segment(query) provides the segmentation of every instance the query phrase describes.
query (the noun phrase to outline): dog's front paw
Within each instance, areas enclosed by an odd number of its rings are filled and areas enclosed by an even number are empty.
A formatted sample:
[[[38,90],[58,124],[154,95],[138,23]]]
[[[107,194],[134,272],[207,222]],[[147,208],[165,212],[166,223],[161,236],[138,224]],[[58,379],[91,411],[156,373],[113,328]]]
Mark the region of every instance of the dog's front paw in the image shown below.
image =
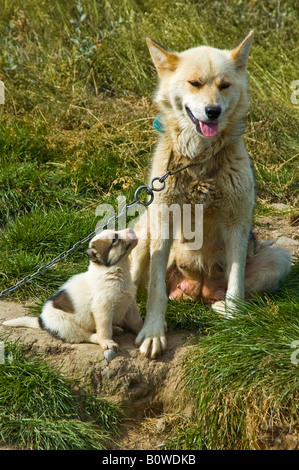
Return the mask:
[[[153,325],[144,325],[144,326],[139,333],[137,337],[135,342],[136,346],[139,346],[140,353],[144,356],[154,359],[165,351],[167,346],[167,343],[165,335],[165,325],[160,328],[156,327]]]

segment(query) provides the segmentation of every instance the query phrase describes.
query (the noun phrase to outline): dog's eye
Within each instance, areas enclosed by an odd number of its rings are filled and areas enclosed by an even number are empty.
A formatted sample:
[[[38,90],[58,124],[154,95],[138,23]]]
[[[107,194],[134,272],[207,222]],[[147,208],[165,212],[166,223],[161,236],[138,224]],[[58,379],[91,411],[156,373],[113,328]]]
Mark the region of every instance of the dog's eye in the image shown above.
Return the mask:
[[[230,83],[225,82],[223,83],[219,86],[220,91],[221,90],[226,89],[230,87]]]
[[[189,85],[190,84],[194,87],[198,88],[199,90],[202,86],[202,83],[198,81],[189,81]]]

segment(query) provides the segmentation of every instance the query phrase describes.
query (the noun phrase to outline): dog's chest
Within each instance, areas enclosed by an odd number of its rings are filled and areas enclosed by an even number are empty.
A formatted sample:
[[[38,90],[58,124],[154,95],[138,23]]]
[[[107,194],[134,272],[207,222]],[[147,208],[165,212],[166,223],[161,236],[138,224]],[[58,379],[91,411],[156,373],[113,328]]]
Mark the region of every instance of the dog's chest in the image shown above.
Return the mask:
[[[104,289],[106,292],[107,297],[109,297],[114,305],[121,306],[127,304],[129,304],[135,295],[136,288],[132,281],[129,273],[124,272],[120,269],[115,271],[115,273],[108,275],[105,280]]]
[[[169,204],[189,204],[193,205],[198,204],[202,204],[204,209],[222,207],[224,200],[228,206],[235,206],[245,196],[251,194],[254,182],[252,172],[245,159],[241,161],[232,162],[225,158],[219,158],[209,165],[203,166],[197,165],[191,166],[173,175],[170,175],[166,183],[166,187],[164,191],[160,193],[160,201]]]
[[[135,295],[135,289],[133,285],[125,283],[120,283],[115,290],[115,295],[113,301],[111,305],[111,311],[113,314],[113,324],[118,325],[122,323],[124,317],[127,312],[129,307],[133,300]]]
[[[206,207],[213,203],[216,187],[214,178],[209,177],[205,174],[198,174],[190,169],[187,169],[178,174],[170,176],[167,182],[166,190],[161,195],[161,199],[168,204],[181,204],[179,205],[188,204],[202,204]]]

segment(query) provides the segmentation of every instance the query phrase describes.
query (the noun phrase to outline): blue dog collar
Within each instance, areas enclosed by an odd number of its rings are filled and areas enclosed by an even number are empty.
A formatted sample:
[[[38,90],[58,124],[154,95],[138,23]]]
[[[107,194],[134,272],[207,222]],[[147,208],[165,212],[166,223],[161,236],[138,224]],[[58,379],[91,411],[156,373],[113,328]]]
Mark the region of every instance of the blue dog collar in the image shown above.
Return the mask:
[[[153,125],[154,128],[157,132],[162,133],[164,132],[164,128],[162,122],[162,117],[161,115],[157,115],[156,119],[154,120]]]

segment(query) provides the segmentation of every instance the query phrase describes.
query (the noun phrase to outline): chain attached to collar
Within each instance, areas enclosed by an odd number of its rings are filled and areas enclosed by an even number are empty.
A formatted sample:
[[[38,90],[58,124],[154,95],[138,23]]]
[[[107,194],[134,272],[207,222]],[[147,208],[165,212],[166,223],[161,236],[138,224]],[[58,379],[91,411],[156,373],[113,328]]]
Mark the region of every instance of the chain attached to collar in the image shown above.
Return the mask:
[[[92,232],[83,239],[75,243],[72,247],[58,255],[48,263],[43,265],[34,273],[26,276],[12,287],[4,289],[0,294],[0,299],[6,297],[23,285],[27,284],[34,278],[47,270],[59,261],[65,259],[71,253],[76,250],[89,241],[96,235],[102,232],[112,222],[116,220],[126,213],[128,209],[136,205],[141,205],[145,207],[149,206],[154,201],[154,192],[159,192],[165,189],[166,184],[165,182],[168,177],[182,171],[188,167],[194,165],[194,163],[190,163],[176,170],[168,170],[162,177],[154,177],[151,181],[149,186],[145,185],[140,186],[135,190],[134,199],[132,202],[125,205],[120,213],[116,216],[111,217],[106,224]],[[140,199],[140,195],[144,190],[150,198],[147,202],[143,202]],[[162,185],[159,187],[155,187],[158,181]],[[168,164],[169,166],[170,157]]]

